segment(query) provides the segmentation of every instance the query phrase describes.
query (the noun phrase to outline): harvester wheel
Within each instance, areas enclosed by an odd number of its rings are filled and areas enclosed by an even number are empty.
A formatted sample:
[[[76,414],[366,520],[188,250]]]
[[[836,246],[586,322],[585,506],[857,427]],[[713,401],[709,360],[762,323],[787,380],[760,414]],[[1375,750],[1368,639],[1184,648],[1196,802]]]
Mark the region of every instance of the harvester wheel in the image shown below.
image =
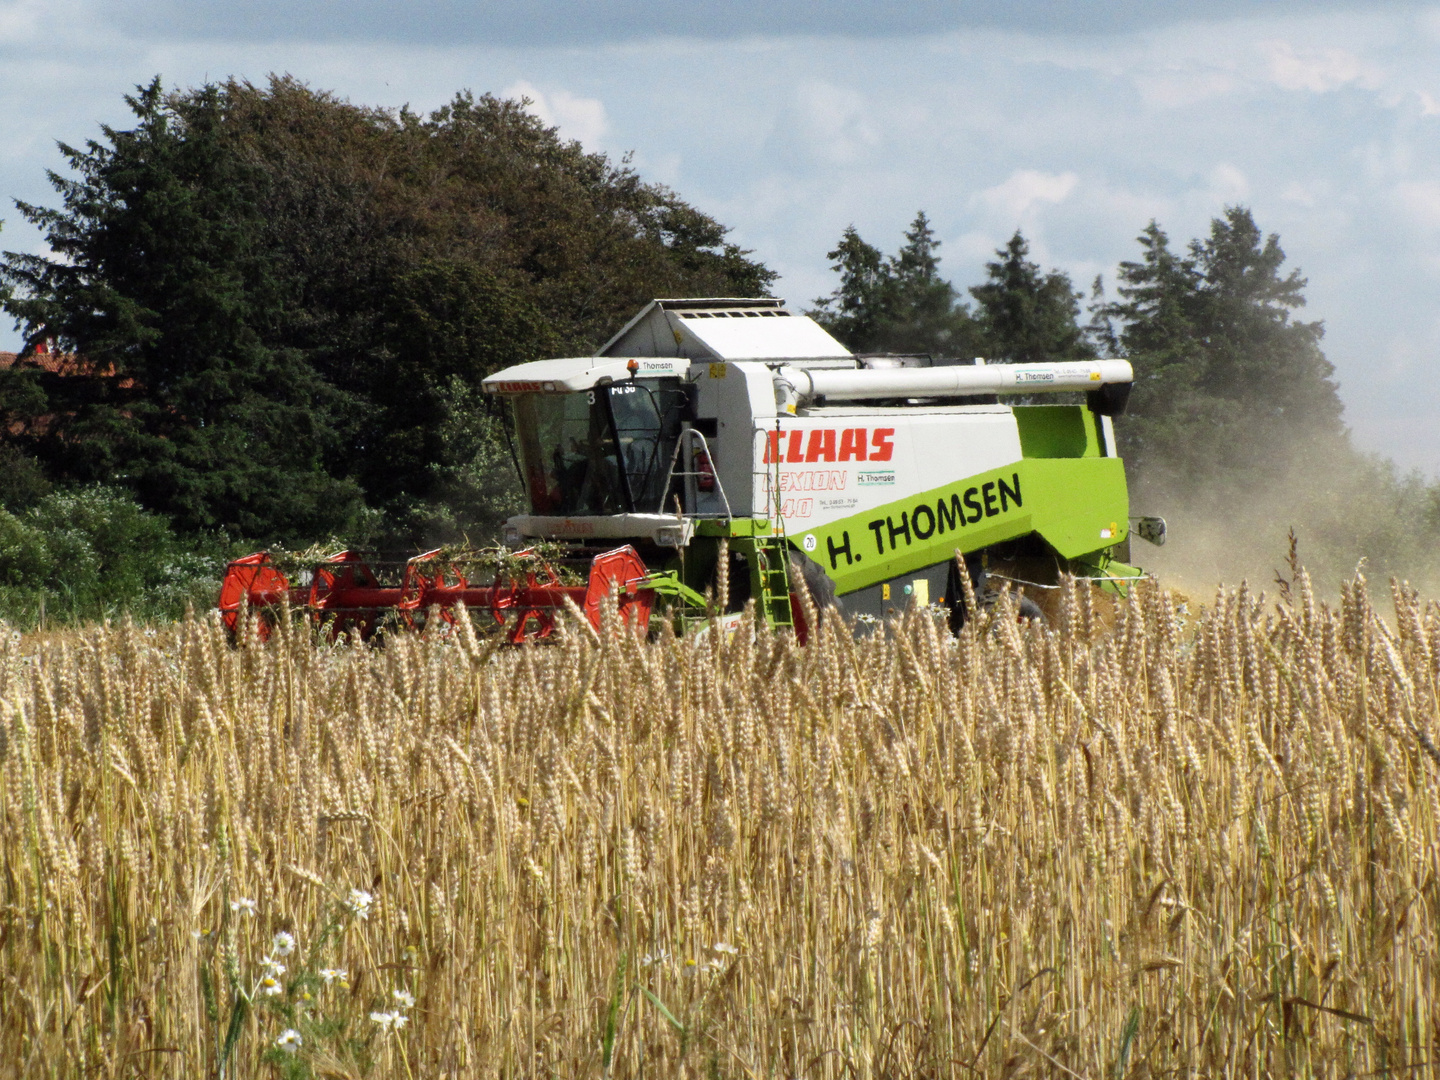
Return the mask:
[[[999,599],[1001,590],[992,583],[979,555],[974,554],[966,557],[966,568],[971,580],[972,588],[978,608],[989,611]],[[958,634],[968,617],[958,565],[952,560],[950,565],[945,598],[945,603],[949,610],[949,624],[952,634]],[[1018,619],[1038,621],[1041,626],[1048,625],[1046,613],[1036,601],[1022,592],[1012,593]]]
[[[1048,624],[1043,611],[1038,604],[1028,596],[1022,595],[1018,597],[1017,614],[1020,619],[1037,620],[1042,627]]]
[[[839,606],[834,583],[817,562],[801,551],[790,549],[789,554],[789,566],[792,596],[799,601],[806,593],[817,613],[817,619],[823,619],[825,609]],[[801,593],[802,586],[805,592]]]

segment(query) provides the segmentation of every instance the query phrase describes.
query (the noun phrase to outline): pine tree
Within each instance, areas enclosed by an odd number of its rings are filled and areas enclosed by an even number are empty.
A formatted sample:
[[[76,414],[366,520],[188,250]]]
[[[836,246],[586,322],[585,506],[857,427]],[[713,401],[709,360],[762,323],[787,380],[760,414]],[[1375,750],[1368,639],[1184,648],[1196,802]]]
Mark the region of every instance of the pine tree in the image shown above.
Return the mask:
[[[851,350],[862,352],[879,350],[889,329],[893,284],[883,253],[862,239],[852,224],[846,228],[836,248],[826,254],[832,269],[840,275],[840,283],[831,296],[817,299],[810,314]]]
[[[1086,308],[1091,317],[1084,330],[1084,335],[1098,357],[1114,357],[1120,355],[1121,348],[1113,317],[1107,301],[1103,274],[1097,274],[1092,283],[1090,301]]]
[[[842,280],[831,296],[816,300],[811,315],[854,352],[928,353],[933,356],[972,356],[977,339],[972,318],[952,285],[939,275],[939,245],[926,214],[920,211],[905,234],[905,243],[894,256],[887,256],[861,238],[853,225],[844,230],[840,243],[827,256]]]
[[[1341,408],[1331,366],[1320,348],[1324,324],[1292,320],[1292,313],[1307,304],[1303,292],[1307,282],[1298,269],[1280,276],[1285,257],[1275,234],[1263,237],[1248,208],[1229,207],[1222,218],[1213,219],[1209,237],[1191,244],[1192,261],[1202,278],[1198,319],[1209,360],[1197,385],[1207,393],[1240,402],[1272,424],[1295,431],[1308,428],[1339,433]]]
[[[1275,235],[1263,236],[1248,209],[1232,206],[1212,222],[1209,236],[1192,242],[1183,256],[1173,251],[1166,234],[1153,220],[1138,238],[1142,258],[1119,265],[1120,299],[1105,310],[1121,323],[1120,344],[1136,370],[1135,388],[1122,441],[1130,466],[1149,484],[1172,490],[1195,484],[1222,486],[1238,479],[1259,477],[1304,445],[1334,445],[1342,438],[1341,407],[1330,367],[1320,348],[1322,324],[1292,320],[1292,312],[1303,306],[1305,280],[1297,270],[1281,276],[1284,254]]]
[[[904,353],[927,353],[937,356],[968,355],[974,347],[976,336],[972,319],[952,284],[940,276],[938,250],[941,242],[935,237],[926,214],[921,210],[905,234],[906,243],[889,263],[893,294],[886,344],[888,350]]]
[[[1121,449],[1133,474],[1173,490],[1175,478],[1165,475],[1185,459],[1185,446],[1216,423],[1210,401],[1195,396],[1194,385],[1199,368],[1195,362],[1196,330],[1191,321],[1196,313],[1200,274],[1191,262],[1171,249],[1168,235],[1152,220],[1137,239],[1142,251],[1140,260],[1121,262],[1118,271],[1120,300],[1105,307],[1105,314],[1121,323],[1119,342],[1122,354],[1129,358],[1136,373],[1126,423],[1120,427]]]
[[[969,290],[977,303],[976,321],[989,357],[1017,363],[1080,359],[1095,355],[1078,322],[1081,295],[1075,291],[1068,275],[1055,269],[1043,274],[1038,265],[1028,260],[1029,244],[1018,229],[1004,248],[996,250],[997,261],[987,263],[988,281]]]

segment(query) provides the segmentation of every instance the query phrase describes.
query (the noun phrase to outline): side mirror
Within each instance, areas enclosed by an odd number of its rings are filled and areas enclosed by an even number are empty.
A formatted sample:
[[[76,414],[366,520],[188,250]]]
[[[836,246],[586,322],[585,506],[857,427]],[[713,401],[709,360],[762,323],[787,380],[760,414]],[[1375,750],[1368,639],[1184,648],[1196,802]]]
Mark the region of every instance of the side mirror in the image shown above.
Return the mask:
[[[1131,519],[1134,523],[1133,530],[1134,534],[1156,546],[1164,546],[1167,538],[1167,525],[1163,517],[1140,517]]]

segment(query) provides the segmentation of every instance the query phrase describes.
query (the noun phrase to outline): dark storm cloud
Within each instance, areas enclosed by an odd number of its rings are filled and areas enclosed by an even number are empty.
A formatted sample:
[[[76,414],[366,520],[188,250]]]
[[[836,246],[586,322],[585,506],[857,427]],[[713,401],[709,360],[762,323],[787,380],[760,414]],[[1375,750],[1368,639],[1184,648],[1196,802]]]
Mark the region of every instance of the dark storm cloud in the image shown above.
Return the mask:
[[[909,0],[895,4],[857,0],[659,0],[643,3],[632,0],[532,0],[526,3],[449,0],[418,3],[393,0],[118,0],[106,7],[108,20],[125,32],[148,37],[266,41],[291,40],[479,44],[503,46],[588,45],[666,37],[717,39],[803,35],[866,37],[930,34],[965,29],[986,29],[1045,34],[1115,33],[1176,23],[1262,15],[1312,14],[1324,10],[1409,6],[1402,0],[1158,0]]]

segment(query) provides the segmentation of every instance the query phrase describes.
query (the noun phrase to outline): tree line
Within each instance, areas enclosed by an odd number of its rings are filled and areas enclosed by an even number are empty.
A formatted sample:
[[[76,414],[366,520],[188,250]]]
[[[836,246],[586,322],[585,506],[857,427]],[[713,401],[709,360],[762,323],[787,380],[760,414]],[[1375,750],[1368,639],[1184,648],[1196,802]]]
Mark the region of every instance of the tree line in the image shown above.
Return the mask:
[[[896,253],[887,256],[849,227],[829,256],[839,280],[833,293],[816,301],[811,313],[851,348],[1027,362],[1102,356],[1128,358],[1136,373],[1128,408],[1116,428],[1136,510],[1167,515],[1175,529],[1174,569],[1192,586],[1222,579],[1269,582],[1292,527],[1299,535],[1303,558],[1325,583],[1333,586],[1364,564],[1370,574],[1397,575],[1440,587],[1440,560],[1428,539],[1440,525],[1440,486],[1417,473],[1401,474],[1391,461],[1357,450],[1345,427],[1333,369],[1322,351],[1323,323],[1302,318],[1307,280],[1287,263],[1278,236],[1264,233],[1246,207],[1232,206],[1211,221],[1207,234],[1178,247],[1154,220],[1136,236],[1138,252],[1115,269],[1113,297],[1098,276],[1086,295],[1059,269],[1041,270],[1019,230],[985,265],[984,280],[962,292],[939,273],[939,245],[925,212],[917,215]]]
[[[963,294],[939,274],[938,242],[925,212],[918,213],[897,253],[888,257],[849,227],[829,257],[840,281],[833,293],[815,302],[812,315],[854,350],[869,352],[909,352],[951,357],[979,356],[1015,363],[1107,357],[1127,357],[1137,371],[1130,412],[1121,428],[1127,459],[1136,475],[1170,489],[1195,476],[1228,485],[1289,456],[1295,445],[1341,440],[1345,434],[1333,369],[1321,351],[1322,323],[1296,320],[1306,282],[1298,270],[1283,270],[1285,257],[1276,235],[1264,235],[1247,208],[1236,206],[1212,221],[1209,234],[1177,252],[1160,226],[1152,221],[1138,237],[1139,257],[1118,265],[1118,299],[1107,300],[1102,279],[1093,282],[1089,305],[1066,273],[1031,262],[1028,243],[1019,230],[985,267],[986,278]]]
[[[67,172],[51,172],[57,205],[17,204],[20,215],[43,231],[51,253],[0,256],[4,309],[26,336],[26,354],[0,373],[0,589],[56,589],[80,551],[96,582],[119,573],[120,536],[145,537],[175,565],[182,554],[263,545],[301,546],[328,536],[390,548],[488,535],[519,503],[511,462],[479,381],[500,367],[546,356],[588,354],[653,296],[768,295],[776,273],[727,238],[727,227],[628,166],[564,140],[515,101],[463,93],[433,113],[361,107],[283,76],[260,86],[234,80],[168,94],[157,79],[127,98],[135,120],[79,147],[59,145]],[[847,229],[829,255],[839,283],[811,312],[851,349],[1029,361],[1124,355],[1137,369],[1130,415],[1119,429],[1139,492],[1217,491],[1264,476],[1299,447],[1350,454],[1320,323],[1300,320],[1305,281],[1243,207],[1230,207],[1182,250],[1152,221],[1139,236],[1137,257],[1118,266],[1112,300],[1098,278],[1086,297],[1062,271],[1041,269],[1018,230],[965,291],[941,275],[938,241],[927,215],[919,213],[893,256]],[[48,347],[82,359],[81,371],[60,375],[30,355]],[[107,515],[129,523],[105,533]]]

